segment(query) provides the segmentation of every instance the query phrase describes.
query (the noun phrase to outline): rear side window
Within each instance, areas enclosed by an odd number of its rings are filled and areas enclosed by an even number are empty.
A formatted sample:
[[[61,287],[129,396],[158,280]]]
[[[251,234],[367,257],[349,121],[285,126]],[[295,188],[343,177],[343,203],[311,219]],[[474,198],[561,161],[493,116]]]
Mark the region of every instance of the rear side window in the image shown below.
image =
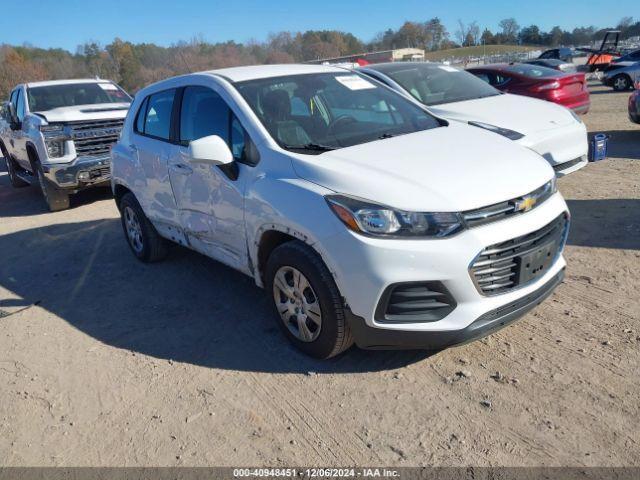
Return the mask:
[[[139,111],[136,121],[136,131],[144,135],[163,140],[170,140],[170,133],[171,119],[176,89],[171,89],[151,95],[145,99]]]
[[[180,142],[185,146],[191,141],[207,136],[216,135],[220,136],[225,142],[229,143],[230,110],[225,101],[214,91],[205,87],[195,86],[185,88],[182,100],[180,120]]]

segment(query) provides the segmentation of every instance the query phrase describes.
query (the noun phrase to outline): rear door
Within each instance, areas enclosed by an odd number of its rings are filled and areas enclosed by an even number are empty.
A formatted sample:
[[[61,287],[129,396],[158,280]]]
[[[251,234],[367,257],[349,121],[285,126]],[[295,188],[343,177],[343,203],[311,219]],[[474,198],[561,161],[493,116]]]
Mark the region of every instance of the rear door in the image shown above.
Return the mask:
[[[142,173],[142,177],[146,185],[142,188],[137,188],[138,199],[147,215],[153,222],[173,226],[179,226],[179,220],[175,201],[169,177],[168,160],[173,148],[170,132],[176,89],[169,89],[150,95],[145,99],[136,115],[133,137],[133,142],[130,148],[134,150],[133,154],[137,157]]]
[[[249,140],[244,129],[220,94],[209,87],[194,85],[185,87],[180,96],[179,117],[176,133],[178,137],[169,161],[169,172],[182,226],[192,247],[207,255],[235,268],[246,270],[247,258],[246,236],[244,222],[244,193],[247,180],[252,171],[252,167],[243,162],[246,144]],[[234,164],[222,167],[191,162],[188,153],[189,142],[210,135],[217,135],[227,142],[234,156]]]

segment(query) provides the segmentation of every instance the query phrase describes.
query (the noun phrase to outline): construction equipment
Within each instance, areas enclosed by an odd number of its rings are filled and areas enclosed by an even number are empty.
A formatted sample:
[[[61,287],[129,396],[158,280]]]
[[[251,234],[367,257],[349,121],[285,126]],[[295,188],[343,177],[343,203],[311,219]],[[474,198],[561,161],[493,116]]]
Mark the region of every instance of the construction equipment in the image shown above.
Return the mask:
[[[622,54],[618,48],[621,31],[617,30],[612,30],[608,32],[607,30],[599,50],[583,47],[576,48],[575,50],[590,54],[585,66],[587,72],[599,72],[604,70],[612,61],[614,57],[618,57]]]

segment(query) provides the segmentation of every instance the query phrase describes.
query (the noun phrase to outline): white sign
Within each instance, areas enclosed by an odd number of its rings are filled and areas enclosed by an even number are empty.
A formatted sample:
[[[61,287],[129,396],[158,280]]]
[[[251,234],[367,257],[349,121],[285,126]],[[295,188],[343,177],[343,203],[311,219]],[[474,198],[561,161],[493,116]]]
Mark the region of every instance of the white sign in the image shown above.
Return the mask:
[[[460,72],[460,70],[456,68],[448,66],[439,66],[439,68],[445,71],[450,72]]]
[[[376,88],[376,86],[363,78],[357,75],[350,75],[348,76],[340,76],[336,77],[336,80],[351,90],[355,90],[372,89]]]

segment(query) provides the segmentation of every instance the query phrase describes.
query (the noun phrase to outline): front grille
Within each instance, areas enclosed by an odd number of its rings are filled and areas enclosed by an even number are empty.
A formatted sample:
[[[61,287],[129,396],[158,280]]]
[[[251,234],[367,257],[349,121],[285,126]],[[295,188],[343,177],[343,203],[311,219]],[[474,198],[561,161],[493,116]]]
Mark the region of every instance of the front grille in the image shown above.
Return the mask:
[[[483,250],[474,261],[470,268],[470,273],[479,291],[485,295],[494,295],[508,292],[515,288],[523,286],[529,282],[522,283],[520,279],[521,275],[521,270],[529,266],[521,264],[524,256],[534,252],[541,247],[553,243],[554,249],[552,263],[556,260],[563,248],[568,232],[569,221],[567,215],[563,213],[553,221],[537,231],[497,244],[492,245]],[[535,281],[534,277],[529,281]]]
[[[382,296],[376,312],[376,318],[379,322],[384,323],[431,322],[440,320],[453,311],[456,306],[454,299],[440,282],[413,282],[392,285],[387,288]]]
[[[584,157],[578,157],[578,158],[559,164],[553,166],[554,171],[558,172],[561,171],[568,169],[584,161]]]
[[[508,217],[524,213],[538,206],[554,194],[553,181],[551,181],[541,187],[526,195],[520,197],[470,211],[463,212],[463,217],[468,228],[470,228],[497,221],[502,220]],[[523,209],[524,201],[533,201],[533,205]]]
[[[71,130],[71,136],[74,141],[76,152],[78,156],[96,156],[109,154],[111,147],[117,142],[124,123],[124,119],[106,120],[81,122],[70,124]]]

